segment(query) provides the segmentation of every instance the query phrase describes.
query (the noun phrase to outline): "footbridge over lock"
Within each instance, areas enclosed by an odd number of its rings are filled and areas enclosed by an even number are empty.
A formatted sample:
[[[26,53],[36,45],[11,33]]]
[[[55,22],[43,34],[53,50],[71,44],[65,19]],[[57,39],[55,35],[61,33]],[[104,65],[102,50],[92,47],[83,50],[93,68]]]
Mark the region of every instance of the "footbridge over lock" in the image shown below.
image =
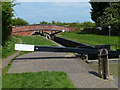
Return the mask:
[[[37,24],[35,25],[30,25],[22,26],[12,27],[12,35],[16,35],[27,36],[38,34],[39,34],[43,35],[47,33],[48,34],[50,35],[53,34],[59,33],[65,31],[70,31],[70,27],[69,26],[59,25],[49,25]]]

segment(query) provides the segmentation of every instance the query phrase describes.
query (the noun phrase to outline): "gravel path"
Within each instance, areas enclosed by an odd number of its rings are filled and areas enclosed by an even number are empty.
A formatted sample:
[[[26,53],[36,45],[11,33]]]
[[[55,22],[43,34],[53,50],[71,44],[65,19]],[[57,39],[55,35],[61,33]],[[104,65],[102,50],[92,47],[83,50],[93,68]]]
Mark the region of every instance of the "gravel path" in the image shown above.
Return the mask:
[[[8,72],[9,73],[16,73],[31,72],[48,71],[63,71],[67,73],[69,77],[78,89],[79,88],[116,88],[111,82],[111,80],[105,80],[98,78],[97,73],[96,71],[83,61],[77,58],[72,54],[62,53],[46,52],[35,52],[31,53],[25,54],[19,57],[14,60],[11,67]]]

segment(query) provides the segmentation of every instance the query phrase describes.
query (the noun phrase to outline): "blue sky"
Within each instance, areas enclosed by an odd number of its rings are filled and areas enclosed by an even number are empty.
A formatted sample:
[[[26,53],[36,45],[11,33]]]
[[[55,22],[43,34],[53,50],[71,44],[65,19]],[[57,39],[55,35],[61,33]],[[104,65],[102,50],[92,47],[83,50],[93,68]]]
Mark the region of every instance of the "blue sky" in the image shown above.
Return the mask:
[[[22,5],[16,5],[14,8],[15,12],[15,16],[21,18],[22,18],[27,21],[31,24],[37,24],[42,21],[45,21],[50,22],[54,20],[54,21],[67,22],[76,22],[76,21],[81,23],[82,22],[90,21],[93,22],[91,19],[90,12],[90,4],[87,2],[21,2],[20,4]]]

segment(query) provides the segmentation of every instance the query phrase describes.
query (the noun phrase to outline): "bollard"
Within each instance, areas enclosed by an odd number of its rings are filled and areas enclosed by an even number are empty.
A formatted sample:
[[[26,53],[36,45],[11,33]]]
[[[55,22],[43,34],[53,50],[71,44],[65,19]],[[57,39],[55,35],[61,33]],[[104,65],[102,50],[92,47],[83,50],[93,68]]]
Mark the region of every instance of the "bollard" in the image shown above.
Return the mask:
[[[105,79],[109,79],[109,66],[108,57],[108,53],[107,49],[103,48],[105,49],[101,49],[99,50],[98,59],[99,59],[98,64],[98,73],[99,77]]]

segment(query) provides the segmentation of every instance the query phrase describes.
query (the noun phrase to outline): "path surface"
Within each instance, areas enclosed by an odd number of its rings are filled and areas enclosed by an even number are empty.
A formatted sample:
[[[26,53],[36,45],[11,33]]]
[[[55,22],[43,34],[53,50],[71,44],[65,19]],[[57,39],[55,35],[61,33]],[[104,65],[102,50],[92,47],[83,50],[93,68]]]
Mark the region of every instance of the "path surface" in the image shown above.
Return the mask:
[[[32,52],[34,53],[29,53],[21,56],[15,59],[11,67],[8,72],[9,73],[16,73],[31,72],[48,71],[63,71],[67,73],[69,77],[75,85],[76,87],[81,88],[115,88],[115,87],[110,81],[101,79],[96,76],[96,71],[83,61],[79,59],[75,58],[76,57],[72,55],[74,54],[59,53],[49,52]]]

